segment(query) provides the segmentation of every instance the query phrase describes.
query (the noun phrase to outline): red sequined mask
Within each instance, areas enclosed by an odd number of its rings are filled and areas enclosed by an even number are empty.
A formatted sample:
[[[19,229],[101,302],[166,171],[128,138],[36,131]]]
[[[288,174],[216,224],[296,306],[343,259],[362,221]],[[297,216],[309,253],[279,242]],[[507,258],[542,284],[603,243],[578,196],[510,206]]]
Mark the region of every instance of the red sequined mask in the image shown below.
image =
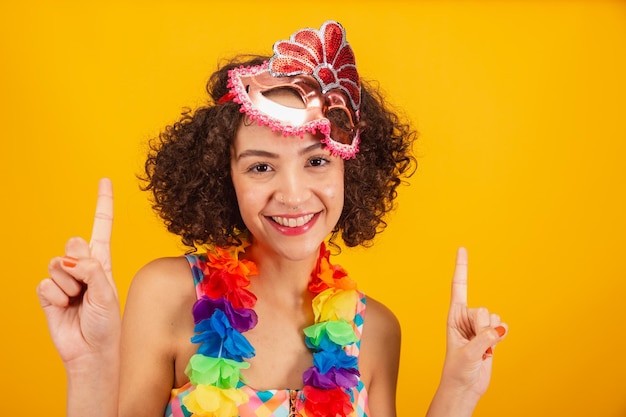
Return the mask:
[[[344,28],[338,22],[326,21],[319,30],[303,28],[291,36],[290,40],[279,41],[273,45],[274,54],[269,61],[259,66],[234,68],[229,74],[230,98],[241,105],[241,111],[246,113],[250,119],[291,136],[301,136],[307,132],[323,135],[321,140],[332,153],[346,159],[355,157],[359,143],[359,109],[361,98],[360,82],[352,49],[346,41]],[[302,107],[293,107],[278,99],[286,91],[302,100]]]

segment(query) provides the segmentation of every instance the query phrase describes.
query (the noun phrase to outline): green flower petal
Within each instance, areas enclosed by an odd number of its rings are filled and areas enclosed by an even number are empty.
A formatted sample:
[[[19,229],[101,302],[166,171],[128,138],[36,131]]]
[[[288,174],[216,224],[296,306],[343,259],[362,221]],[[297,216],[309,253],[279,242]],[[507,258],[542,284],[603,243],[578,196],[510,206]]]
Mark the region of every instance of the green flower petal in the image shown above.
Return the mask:
[[[209,357],[200,354],[196,354],[191,357],[186,369],[186,373],[189,377],[192,385],[214,385],[221,388],[232,388],[236,387],[241,377],[240,370],[248,368],[250,365],[246,362],[238,362],[230,359]]]
[[[344,346],[348,344],[356,342],[358,339],[351,324],[342,319],[338,321],[330,321],[326,322],[326,330],[329,337],[332,341],[340,345]]]
[[[305,335],[309,338],[309,342],[315,346],[319,346],[325,335],[329,340],[338,345],[344,346],[357,341],[358,339],[351,324],[343,320],[339,320],[337,321],[329,321],[315,324],[304,329]]]

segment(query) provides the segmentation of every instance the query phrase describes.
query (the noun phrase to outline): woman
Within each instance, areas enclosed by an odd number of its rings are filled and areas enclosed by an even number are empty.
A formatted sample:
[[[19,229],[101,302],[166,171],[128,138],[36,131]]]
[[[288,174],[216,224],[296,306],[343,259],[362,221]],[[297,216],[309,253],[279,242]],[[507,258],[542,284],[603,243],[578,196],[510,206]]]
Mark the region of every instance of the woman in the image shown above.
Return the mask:
[[[68,371],[68,415],[119,416],[376,416],[395,416],[395,396],[400,344],[400,324],[386,307],[361,293],[344,270],[330,261],[325,239],[332,248],[339,235],[348,247],[369,243],[384,226],[383,215],[391,209],[402,176],[410,175],[415,161],[409,153],[415,134],[390,111],[379,94],[360,82],[352,50],[339,23],[328,21],[318,30],[304,29],[275,44],[272,58],[242,57],[216,71],[209,83],[210,103],[167,128],[153,146],[146,164],[146,188],[153,193],[155,208],[171,231],[193,250],[185,257],[158,259],[143,267],[133,281],[121,325],[115,287],[112,279],[109,245],[112,216],[112,189],[108,179],[101,182],[91,244],[75,237],[68,242],[65,256],[51,260],[49,277],[37,289],[48,319],[51,335]],[[466,308],[466,253],[459,250],[448,323],[448,348],[441,383],[429,411],[430,416],[469,416],[489,382],[492,347],[505,336],[506,327],[485,309]],[[207,253],[194,254],[196,246],[206,246]]]

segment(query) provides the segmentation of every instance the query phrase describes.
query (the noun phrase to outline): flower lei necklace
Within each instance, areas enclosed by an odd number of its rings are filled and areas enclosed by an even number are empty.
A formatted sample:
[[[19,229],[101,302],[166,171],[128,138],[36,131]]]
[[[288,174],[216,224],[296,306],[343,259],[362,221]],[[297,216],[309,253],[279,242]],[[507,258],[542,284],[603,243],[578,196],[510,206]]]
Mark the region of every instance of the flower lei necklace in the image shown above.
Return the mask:
[[[249,277],[258,274],[256,266],[252,261],[239,259],[239,255],[250,244],[245,241],[241,246],[227,249],[215,248],[207,254],[208,261],[200,260],[192,270],[197,283],[200,279],[201,296],[194,305],[195,334],[190,341],[199,344],[198,352],[192,356],[187,366],[186,373],[195,389],[183,399],[184,406],[197,417],[237,417],[239,405],[248,402],[248,397],[239,387],[239,382],[244,380],[240,372],[251,365],[244,360],[255,356],[254,348],[242,334],[256,326],[258,317],[253,309],[257,297],[247,289],[250,282]],[[358,340],[351,322],[359,296],[355,283],[339,265],[332,265],[329,260],[330,253],[322,242],[319,256],[308,289],[315,294],[312,304],[316,323],[304,329],[306,345],[313,350],[313,365],[303,373],[304,409],[308,417],[347,416],[353,411],[351,391],[359,382],[358,358],[347,353],[346,348]]]

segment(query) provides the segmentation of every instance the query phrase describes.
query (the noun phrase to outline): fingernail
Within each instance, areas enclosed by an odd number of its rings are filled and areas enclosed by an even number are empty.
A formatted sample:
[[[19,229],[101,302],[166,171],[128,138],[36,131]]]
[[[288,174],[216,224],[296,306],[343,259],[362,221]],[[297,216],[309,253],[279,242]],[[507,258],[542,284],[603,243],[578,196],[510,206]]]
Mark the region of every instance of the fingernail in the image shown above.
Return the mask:
[[[77,265],[78,259],[70,256],[65,256],[62,258],[62,262],[63,266],[71,268],[75,267]]]
[[[489,347],[482,356],[482,359],[485,360],[493,355],[493,352],[492,347]]]
[[[500,337],[504,336],[504,335],[506,332],[506,328],[503,326],[499,326],[495,328],[495,329],[499,336]]]

